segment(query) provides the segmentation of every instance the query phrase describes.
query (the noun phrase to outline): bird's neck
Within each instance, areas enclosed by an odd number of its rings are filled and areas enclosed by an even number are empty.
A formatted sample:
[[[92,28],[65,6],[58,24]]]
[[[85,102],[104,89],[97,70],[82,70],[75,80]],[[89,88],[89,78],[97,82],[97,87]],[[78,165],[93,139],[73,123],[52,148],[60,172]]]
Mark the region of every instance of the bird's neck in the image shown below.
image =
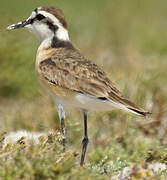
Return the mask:
[[[69,52],[69,50],[72,51],[70,50],[75,50],[75,49],[69,40],[61,40],[54,36],[52,38],[48,38],[42,41],[38,49],[36,57],[36,67],[38,70],[38,67],[41,61],[42,61],[53,56],[58,52],[58,55],[61,55],[59,50],[62,49],[66,50],[62,52]]]
[[[58,37],[53,37],[51,43],[51,47],[54,48],[69,48],[67,49],[71,48],[69,49],[73,48],[73,46],[69,40],[63,40],[56,38]]]
[[[65,47],[69,48],[73,48],[73,47],[69,39],[70,38],[61,38],[56,35],[51,36],[53,37],[49,37],[43,40],[41,43],[39,47],[39,50],[43,50],[51,48],[59,48],[63,47],[61,48]]]

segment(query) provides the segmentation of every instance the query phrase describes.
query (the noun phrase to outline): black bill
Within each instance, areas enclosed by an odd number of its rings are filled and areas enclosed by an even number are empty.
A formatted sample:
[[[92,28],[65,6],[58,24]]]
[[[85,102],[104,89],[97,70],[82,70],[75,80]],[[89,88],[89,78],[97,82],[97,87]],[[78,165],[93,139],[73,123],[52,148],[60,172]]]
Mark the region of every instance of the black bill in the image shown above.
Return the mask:
[[[10,30],[24,27],[27,25],[31,24],[32,20],[30,19],[28,19],[22,22],[19,22],[19,23],[8,26],[7,29]]]

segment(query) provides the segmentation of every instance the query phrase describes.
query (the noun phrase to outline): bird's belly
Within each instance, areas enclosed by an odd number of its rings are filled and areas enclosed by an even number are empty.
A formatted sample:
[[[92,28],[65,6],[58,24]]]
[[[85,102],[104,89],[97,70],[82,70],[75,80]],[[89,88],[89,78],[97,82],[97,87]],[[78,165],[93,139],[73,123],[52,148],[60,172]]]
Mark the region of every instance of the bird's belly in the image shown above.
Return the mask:
[[[62,97],[54,95],[54,100],[56,103],[57,104],[62,104],[65,108],[70,109],[82,109],[90,111],[108,111],[112,109],[111,103],[109,101],[105,100],[100,100],[94,97],[93,97],[79,93],[75,93],[75,95],[72,95],[68,97],[67,96],[65,97],[62,96]]]

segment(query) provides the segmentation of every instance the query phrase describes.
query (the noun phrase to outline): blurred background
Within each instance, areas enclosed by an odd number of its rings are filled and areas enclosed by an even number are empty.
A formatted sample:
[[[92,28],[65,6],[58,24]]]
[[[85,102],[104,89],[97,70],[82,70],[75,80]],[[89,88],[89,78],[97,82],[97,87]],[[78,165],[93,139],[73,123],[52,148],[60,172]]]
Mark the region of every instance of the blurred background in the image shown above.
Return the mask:
[[[86,0],[82,1],[72,0],[58,0],[36,1],[32,0],[24,1],[20,0],[14,1],[6,0],[1,2],[0,11],[0,130],[8,132],[23,129],[34,131],[48,131],[51,129],[60,129],[60,126],[56,110],[52,101],[40,86],[36,77],[35,70],[35,59],[36,53],[39,43],[35,37],[24,29],[17,30],[8,32],[5,28],[9,25],[23,20],[29,16],[32,10],[39,6],[52,5],[56,5],[64,11],[68,25],[70,38],[74,45],[80,49],[83,53],[105,70],[115,84],[117,88],[121,90],[125,96],[143,108],[153,112],[152,119],[145,119],[116,110],[108,113],[100,113],[94,112],[89,115],[89,125],[90,142],[88,159],[92,162],[98,162],[101,158],[107,154],[111,158],[115,159],[112,155],[115,150],[120,157],[134,162],[145,157],[148,150],[156,145],[166,147],[167,97],[167,13],[166,9],[167,5],[167,0],[161,0],[157,1],[151,0],[116,0]],[[71,110],[68,114],[66,121],[68,132],[68,147],[80,151],[82,135],[82,122],[79,113]],[[132,151],[135,146],[137,151]]]

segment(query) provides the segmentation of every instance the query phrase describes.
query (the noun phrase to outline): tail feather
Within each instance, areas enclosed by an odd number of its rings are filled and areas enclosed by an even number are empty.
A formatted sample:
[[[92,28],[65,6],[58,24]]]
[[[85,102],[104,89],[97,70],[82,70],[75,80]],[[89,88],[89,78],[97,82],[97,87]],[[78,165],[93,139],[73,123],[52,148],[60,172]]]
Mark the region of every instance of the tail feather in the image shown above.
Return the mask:
[[[128,100],[123,97],[121,97],[115,94],[110,94],[110,100],[114,101],[122,106],[120,106],[122,110],[123,109],[124,109],[133,113],[144,116],[146,117],[146,116],[151,114],[150,112],[146,111],[145,111],[137,106],[137,105]],[[121,107],[124,106],[124,108]]]

